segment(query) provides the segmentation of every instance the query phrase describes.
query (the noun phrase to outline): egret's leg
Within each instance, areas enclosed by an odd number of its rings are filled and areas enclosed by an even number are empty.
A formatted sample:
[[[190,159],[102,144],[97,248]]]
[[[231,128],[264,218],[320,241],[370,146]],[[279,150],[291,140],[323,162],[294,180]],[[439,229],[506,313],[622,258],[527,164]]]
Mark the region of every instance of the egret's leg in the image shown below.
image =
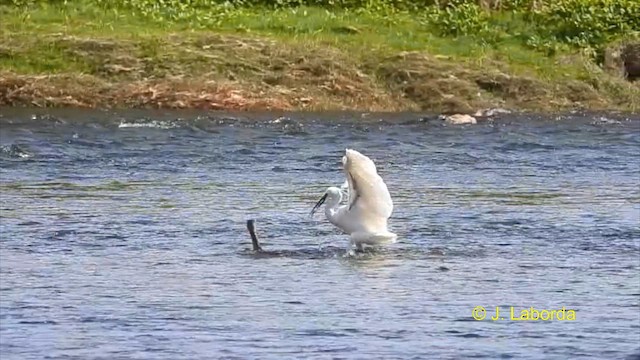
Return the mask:
[[[363,252],[363,248],[361,243],[356,242],[353,238],[351,238],[349,243],[348,254],[350,256],[354,256],[359,252]],[[355,246],[355,250],[354,248]]]
[[[355,251],[360,253],[364,252],[363,245],[363,240],[365,240],[367,235],[365,234],[367,233],[355,232],[357,233],[352,233],[350,237],[350,243],[351,243],[353,247],[355,244]]]

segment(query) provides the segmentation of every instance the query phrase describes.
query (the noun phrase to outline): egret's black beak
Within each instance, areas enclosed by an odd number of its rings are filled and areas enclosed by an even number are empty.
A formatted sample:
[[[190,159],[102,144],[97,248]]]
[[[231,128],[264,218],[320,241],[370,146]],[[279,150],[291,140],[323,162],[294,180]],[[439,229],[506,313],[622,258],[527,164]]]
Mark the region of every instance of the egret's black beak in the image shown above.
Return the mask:
[[[315,205],[311,211],[310,215],[313,216],[314,214],[317,210],[325,201],[327,197],[327,196],[326,192],[319,200]]]

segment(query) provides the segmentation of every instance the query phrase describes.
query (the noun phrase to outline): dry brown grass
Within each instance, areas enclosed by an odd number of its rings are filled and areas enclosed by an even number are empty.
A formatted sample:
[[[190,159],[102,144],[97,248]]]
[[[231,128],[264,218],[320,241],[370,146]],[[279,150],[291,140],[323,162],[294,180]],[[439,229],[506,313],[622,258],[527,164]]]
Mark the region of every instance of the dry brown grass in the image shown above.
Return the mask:
[[[206,35],[187,37],[171,35],[161,39],[144,39],[112,40],[53,35],[46,39],[30,39],[36,43],[47,41],[80,71],[41,75],[27,75],[14,71],[0,72],[0,106],[179,108],[247,110],[281,109],[391,111],[473,112],[479,108],[502,107],[543,111],[578,107],[600,109],[610,107],[634,109],[633,104],[640,104],[640,88],[605,74],[598,74],[585,78],[554,82],[509,72],[507,65],[496,61],[479,64],[466,63],[421,52],[402,52],[394,56],[373,54],[365,59],[329,46],[283,42],[246,36]],[[18,57],[33,56],[29,52],[35,45],[21,44],[19,39],[9,39],[2,51]]]
[[[0,75],[0,106],[21,106],[28,105],[42,107],[57,107],[62,106],[85,107],[179,108],[252,110],[293,109],[290,97],[269,95],[265,97],[263,92],[232,84],[176,79],[166,79],[158,80],[110,83],[90,75],[65,75],[23,76],[5,73]]]
[[[449,59],[440,59],[431,55],[417,52],[405,52],[389,58],[376,67],[380,77],[389,84],[392,90],[399,91],[423,110],[438,109],[443,112],[468,112],[479,108],[500,106],[519,109],[533,109],[541,111],[547,111],[570,108],[605,109],[609,107],[617,108],[640,103],[640,89],[622,80],[594,73],[593,77],[581,80],[547,81],[529,76],[505,73],[503,64],[495,64],[488,66],[455,63]],[[598,82],[605,82],[605,85],[598,86]]]

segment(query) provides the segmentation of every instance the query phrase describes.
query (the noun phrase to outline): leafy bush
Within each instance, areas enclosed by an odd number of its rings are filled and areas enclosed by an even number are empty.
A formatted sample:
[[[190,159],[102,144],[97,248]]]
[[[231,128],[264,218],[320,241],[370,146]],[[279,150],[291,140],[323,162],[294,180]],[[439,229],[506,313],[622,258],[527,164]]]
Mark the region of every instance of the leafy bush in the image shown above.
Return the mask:
[[[378,17],[392,23],[396,12],[406,12],[421,19],[426,32],[432,31],[446,37],[471,36],[485,43],[499,43],[502,39],[509,38],[550,54],[568,46],[595,49],[619,38],[640,32],[640,0],[94,0],[0,0],[0,6],[18,6],[25,9],[34,6],[75,6],[79,3],[93,8],[97,4],[104,9],[118,13],[129,12],[152,19],[160,23],[183,22],[191,27],[214,27],[224,23],[225,19],[239,15],[247,8],[254,12],[263,8],[293,8],[303,6],[324,8],[329,13],[342,9],[354,10]]]
[[[434,26],[436,31],[441,35],[448,36],[459,36],[477,34],[488,31],[488,22],[489,14],[479,6],[472,2],[461,0],[456,1],[452,1],[442,8],[433,7],[426,17],[428,23]]]
[[[436,4],[436,0],[417,0],[413,1],[407,0],[228,0],[232,5],[247,6],[285,7],[308,6],[314,6],[328,8],[351,9],[387,9],[392,8],[405,10],[410,9],[414,10],[427,7]]]
[[[541,10],[532,12],[532,20],[539,25],[539,34],[548,36],[559,42],[563,42],[582,47],[594,46],[608,42],[618,37],[627,35],[633,32],[640,31],[640,1],[636,0],[564,0],[555,2],[551,2]]]
[[[125,7],[139,9],[166,9],[174,7],[184,10],[188,8],[198,8],[202,9],[207,8],[229,7],[233,8],[252,7],[277,8],[290,8],[302,6],[319,7],[330,9],[388,9],[392,8],[396,9],[409,10],[423,9],[429,6],[436,4],[436,0],[418,0],[414,1],[404,0],[188,0],[184,1],[170,0],[98,0],[100,3],[114,7]],[[0,0],[1,1],[29,1],[27,0]],[[51,1],[64,1],[62,0],[48,0]]]
[[[201,26],[207,26],[218,23],[221,17],[233,10],[233,5],[228,2],[216,0],[119,0],[115,1],[107,0],[96,0],[96,3],[105,9],[116,11],[123,10],[133,11],[140,15],[159,22],[173,21],[174,22],[188,22],[192,24],[198,24]]]

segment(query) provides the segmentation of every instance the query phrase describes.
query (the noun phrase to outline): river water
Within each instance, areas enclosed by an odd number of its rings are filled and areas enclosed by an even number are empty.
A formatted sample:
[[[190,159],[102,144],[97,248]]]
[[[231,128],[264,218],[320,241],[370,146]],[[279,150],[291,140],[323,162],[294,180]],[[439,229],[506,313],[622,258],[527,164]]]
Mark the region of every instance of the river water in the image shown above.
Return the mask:
[[[566,114],[559,116],[506,115],[471,126],[444,125],[435,118],[416,115],[334,114],[246,114],[6,110],[0,111],[0,359],[14,359],[459,359],[464,358],[573,359],[638,359],[640,355],[640,118],[617,115]],[[308,213],[326,188],[344,182],[339,162],[346,146],[372,157],[390,190],[395,206],[389,229],[399,235],[398,244],[353,256],[347,254],[348,238],[331,226],[320,212],[312,219]],[[572,310],[576,319],[525,321],[511,320],[511,307],[517,316],[529,310]],[[265,254],[252,253],[245,220],[255,219]],[[487,317],[479,321],[471,317],[475,306],[485,306]],[[492,322],[496,307],[501,307],[500,317]]]

